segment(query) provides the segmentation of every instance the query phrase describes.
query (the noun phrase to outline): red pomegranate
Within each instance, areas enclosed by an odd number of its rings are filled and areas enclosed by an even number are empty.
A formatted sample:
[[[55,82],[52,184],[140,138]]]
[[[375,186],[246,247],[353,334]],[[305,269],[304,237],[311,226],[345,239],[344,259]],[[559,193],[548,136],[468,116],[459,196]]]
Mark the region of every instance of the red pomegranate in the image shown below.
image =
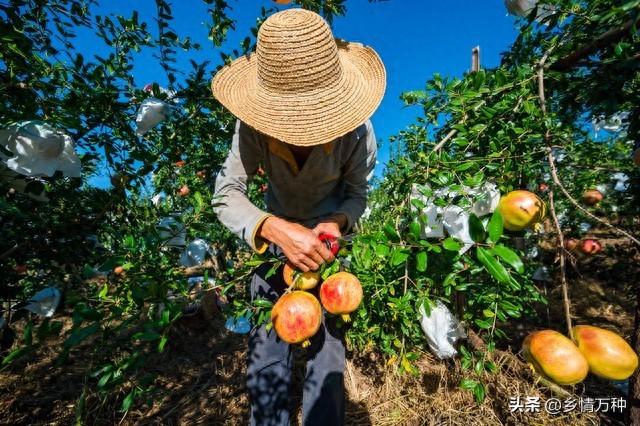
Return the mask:
[[[257,171],[256,172],[257,175],[260,176],[264,176],[265,174],[265,172],[263,168],[262,167],[258,167]]]
[[[185,196],[189,195],[190,191],[189,187],[187,185],[183,185],[178,191],[177,194],[182,197],[187,197]]]
[[[596,239],[585,239],[580,242],[579,249],[583,254],[592,255],[597,253],[602,250],[602,246],[600,242]]]
[[[322,321],[322,309],[316,297],[309,293],[304,291],[292,291],[281,296],[273,307],[271,313],[271,319],[275,330],[280,339],[287,343],[292,344],[302,343],[303,348],[310,345],[309,339],[318,331]]]
[[[543,193],[548,191],[549,189],[549,187],[547,183],[542,182],[538,184],[538,191]]]
[[[343,320],[347,322],[351,320],[349,314],[357,309],[363,298],[363,290],[358,278],[351,274],[346,272],[339,272],[328,277],[322,284],[320,288],[320,299],[325,309],[332,314],[341,315]]]
[[[261,193],[266,193],[268,189],[268,185],[266,184],[262,184],[259,189]]]
[[[206,177],[206,170],[201,170],[196,173],[197,177],[201,179],[205,179]]]
[[[579,241],[573,238],[569,238],[564,240],[564,246],[566,250],[571,251],[575,250],[578,245]]]
[[[116,266],[113,271],[115,275],[122,275],[124,272],[124,268],[121,266]]]
[[[14,270],[16,273],[21,275],[26,273],[28,269],[26,264],[17,264],[14,266]]]
[[[596,189],[590,189],[586,191],[585,191],[582,198],[584,203],[590,206],[596,205],[598,203],[603,200],[603,194],[599,191]]]
[[[176,167],[180,168],[185,166],[186,162],[185,160],[179,160],[174,163]]]

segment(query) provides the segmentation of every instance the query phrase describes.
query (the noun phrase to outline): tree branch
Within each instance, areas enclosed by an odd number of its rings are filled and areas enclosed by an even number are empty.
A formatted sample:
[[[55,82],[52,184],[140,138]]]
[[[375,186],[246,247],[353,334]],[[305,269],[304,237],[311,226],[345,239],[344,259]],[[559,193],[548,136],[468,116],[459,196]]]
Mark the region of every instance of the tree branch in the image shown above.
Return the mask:
[[[568,283],[566,277],[566,264],[564,242],[562,230],[556,215],[553,189],[549,189],[549,199],[550,211],[558,237],[558,245],[557,249],[560,263],[560,276],[563,300],[563,305],[565,317],[565,321],[569,338],[573,340],[571,312],[571,301],[569,297]],[[544,118],[547,114],[546,101],[544,83],[544,73],[545,65],[549,52],[544,54],[539,63],[538,70],[538,93],[540,105],[542,112]],[[555,169],[551,147],[548,151],[548,160],[552,169]],[[548,147],[551,145],[551,135],[548,129],[545,133],[545,141]]]
[[[631,27],[633,26],[634,20],[630,20],[619,26],[614,28],[604,33],[588,44],[581,47],[575,51],[558,60],[550,66],[550,69],[557,71],[566,71],[570,69],[579,61],[601,49],[619,41],[629,34]]]

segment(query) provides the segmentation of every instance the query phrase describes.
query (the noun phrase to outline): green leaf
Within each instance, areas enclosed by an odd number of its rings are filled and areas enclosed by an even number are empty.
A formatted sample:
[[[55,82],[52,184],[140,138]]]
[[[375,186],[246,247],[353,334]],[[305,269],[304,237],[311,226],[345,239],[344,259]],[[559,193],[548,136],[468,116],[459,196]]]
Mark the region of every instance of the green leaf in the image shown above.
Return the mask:
[[[500,262],[495,258],[487,250],[482,247],[477,247],[476,252],[478,260],[484,265],[489,274],[499,282],[504,283],[509,283],[509,276],[508,272]]]
[[[421,235],[421,226],[419,222],[414,220],[410,223],[409,228],[409,235],[416,241],[420,239]]]
[[[77,345],[91,335],[99,331],[100,331],[100,323],[94,323],[90,325],[85,327],[75,329],[68,338],[64,341],[64,346],[68,348]]]
[[[2,365],[4,366],[21,357],[25,355],[31,351],[33,347],[29,346],[24,346],[13,350],[8,355],[4,357],[2,361]]]
[[[394,227],[390,224],[386,224],[383,229],[384,232],[388,239],[394,242],[398,242],[401,240],[400,239]]]
[[[499,211],[496,209],[493,213],[490,220],[488,224],[488,228],[489,238],[494,242],[498,242],[503,233],[503,219]]]
[[[127,412],[131,407],[132,406],[135,399],[136,393],[136,389],[133,389],[125,398],[122,403],[120,410],[122,412]]]
[[[406,251],[402,249],[394,249],[392,254],[391,257],[391,263],[393,266],[397,266],[403,263],[408,259],[409,253]]]
[[[103,299],[107,296],[108,290],[108,285],[106,282],[98,294],[99,299]]]
[[[486,233],[483,226],[481,221],[476,215],[472,213],[469,217],[469,232],[471,237],[473,241],[479,243],[484,241],[486,237]]]
[[[462,244],[450,237],[443,241],[443,246],[446,250],[458,252],[461,248]]]
[[[509,248],[503,245],[497,245],[491,249],[494,254],[498,256],[517,271],[519,274],[523,274],[525,270],[524,265],[518,254]]]
[[[416,259],[416,267],[419,272],[425,272],[427,268],[427,261],[428,259],[426,251],[422,251],[417,254]]]
[[[158,344],[158,350],[159,352],[163,352],[167,342],[168,342],[168,338],[166,335],[162,335],[162,336],[159,343]]]

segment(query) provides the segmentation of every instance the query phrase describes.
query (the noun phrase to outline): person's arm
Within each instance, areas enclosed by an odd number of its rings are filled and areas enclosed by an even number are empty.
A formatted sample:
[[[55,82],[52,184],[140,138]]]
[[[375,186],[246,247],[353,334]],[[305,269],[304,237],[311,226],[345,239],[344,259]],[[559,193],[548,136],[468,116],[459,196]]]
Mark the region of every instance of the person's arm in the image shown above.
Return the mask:
[[[325,232],[338,236],[352,228],[363,213],[366,207],[368,183],[372,176],[375,166],[377,151],[377,144],[374,131],[370,121],[366,121],[366,133],[361,136],[354,151],[346,163],[342,178],[345,184],[345,199],[333,215],[319,223],[314,230],[317,234]]]
[[[266,242],[257,236],[257,230],[264,221],[271,215],[255,206],[246,196],[248,180],[256,173],[263,154],[255,131],[237,119],[230,151],[216,179],[213,203],[214,210],[221,222],[235,234],[246,241],[252,249],[260,253],[265,252],[268,246]]]
[[[214,210],[220,221],[234,233],[245,240],[257,253],[263,253],[268,248],[268,242],[272,242],[280,247],[285,255],[293,264],[304,272],[317,269],[322,262],[334,260],[331,253],[311,230],[300,225],[283,220],[259,209],[246,196],[248,180],[254,175],[263,156],[256,132],[238,120],[232,142],[231,149],[216,179],[214,199]]]

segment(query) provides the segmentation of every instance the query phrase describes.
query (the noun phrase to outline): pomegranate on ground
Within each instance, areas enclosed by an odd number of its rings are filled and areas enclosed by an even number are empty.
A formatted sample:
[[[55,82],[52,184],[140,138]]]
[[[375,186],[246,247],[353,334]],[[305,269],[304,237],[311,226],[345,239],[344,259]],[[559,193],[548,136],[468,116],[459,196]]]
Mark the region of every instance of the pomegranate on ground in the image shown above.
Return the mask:
[[[575,250],[577,248],[579,241],[573,238],[569,238],[564,240],[564,246],[566,250],[571,251]]]
[[[560,385],[571,385],[576,384],[584,380],[588,374],[589,368],[587,361],[576,345],[568,338],[556,331],[552,330],[541,330],[530,333],[525,339],[523,343],[523,354],[525,358],[540,375],[547,378]]]
[[[596,205],[598,203],[603,200],[603,194],[599,191],[595,189],[591,189],[586,191],[585,191],[582,198],[584,203],[590,206]]]
[[[631,347],[622,337],[611,331],[598,327],[586,325],[578,325],[573,328],[573,335],[579,349],[582,353],[587,361],[591,372],[599,377],[610,380],[624,380],[631,376],[638,366],[638,357]]]
[[[280,339],[289,344],[295,344],[302,343],[303,348],[310,344],[309,339],[318,332],[322,319],[322,309],[316,297],[309,293],[304,291],[292,291],[281,296],[273,307],[271,313],[271,319],[275,330]]]
[[[602,250],[602,245],[598,240],[594,239],[586,239],[581,241],[579,245],[579,249],[582,253],[590,255],[598,253]]]
[[[546,214],[546,207],[543,201],[536,195],[530,191],[522,190],[516,190],[510,192],[501,198],[498,205],[498,209],[503,218],[504,224],[504,228],[510,231],[519,231],[533,227],[542,221]]]
[[[283,279],[288,286],[298,290],[309,290],[316,287],[320,281],[320,273],[312,271],[303,272],[299,270],[288,261],[283,268]]]
[[[349,314],[357,309],[363,298],[363,290],[358,278],[351,274],[346,272],[339,272],[328,277],[322,284],[320,288],[320,299],[324,308],[331,314],[340,315],[345,322],[351,321]]]

